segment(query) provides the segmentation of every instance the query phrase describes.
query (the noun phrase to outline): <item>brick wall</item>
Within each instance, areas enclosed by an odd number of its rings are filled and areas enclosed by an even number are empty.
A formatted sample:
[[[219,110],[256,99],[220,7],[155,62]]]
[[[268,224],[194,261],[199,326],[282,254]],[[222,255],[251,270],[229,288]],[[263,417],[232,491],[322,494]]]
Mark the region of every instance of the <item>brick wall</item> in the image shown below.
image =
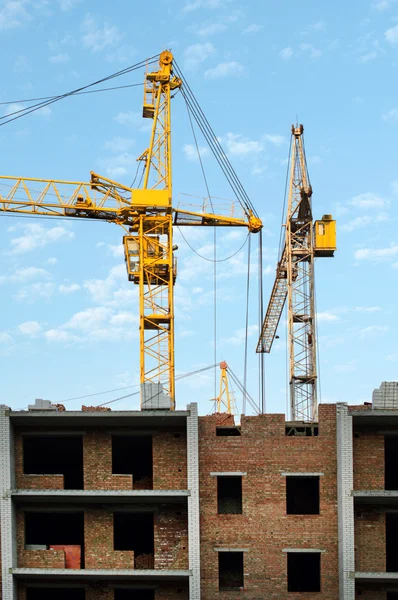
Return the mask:
[[[354,484],[354,490],[383,490],[385,486],[384,477],[385,468],[384,461],[384,435],[379,434],[372,432],[365,433],[359,432],[354,434],[353,445]]]
[[[238,597],[248,600],[259,600],[264,598],[276,600],[305,598],[309,600],[320,598],[319,594],[306,594],[287,593],[287,555],[281,551],[287,548],[312,548],[325,550],[321,557],[322,595],[323,600],[335,600],[338,595],[336,458],[336,405],[320,405],[319,410],[319,437],[286,437],[284,415],[264,415],[257,417],[242,417],[240,437],[216,437],[216,426],[221,417],[199,417],[200,459],[202,600],[211,600],[228,597],[225,592],[218,592],[218,556],[213,548],[240,548],[249,549],[244,554],[245,587]],[[281,472],[321,472],[325,474],[320,478],[320,515],[286,515],[285,478]],[[210,472],[229,472],[247,472],[242,481],[243,515],[217,515],[217,479],[210,476]]]
[[[110,569],[114,568],[129,569],[134,569],[134,551],[115,551],[113,537],[113,512],[108,511],[101,508],[85,509],[84,525],[85,545],[85,569]]]
[[[154,521],[155,562],[154,569],[188,569],[188,532],[187,511],[178,509],[162,509],[162,511],[155,514]]]
[[[17,563],[19,568],[65,568],[65,554],[63,550],[25,550],[25,522],[23,510],[17,510],[16,515],[16,530],[17,552]]]
[[[153,445],[152,449],[153,455],[153,489],[157,490],[164,489],[171,489],[178,490],[187,488],[187,461],[186,432],[158,432],[153,435]]]
[[[84,481],[84,489],[121,490],[130,490],[133,488],[132,475],[112,475],[112,436],[104,430],[90,430],[83,436],[83,459]]]
[[[361,511],[361,516],[356,516],[355,521],[355,567],[356,571],[382,571],[386,572],[386,530],[385,513],[380,514],[372,512]]]
[[[15,476],[17,489],[64,489],[64,475],[30,475],[24,474],[23,465],[23,437],[20,431],[15,434]]]

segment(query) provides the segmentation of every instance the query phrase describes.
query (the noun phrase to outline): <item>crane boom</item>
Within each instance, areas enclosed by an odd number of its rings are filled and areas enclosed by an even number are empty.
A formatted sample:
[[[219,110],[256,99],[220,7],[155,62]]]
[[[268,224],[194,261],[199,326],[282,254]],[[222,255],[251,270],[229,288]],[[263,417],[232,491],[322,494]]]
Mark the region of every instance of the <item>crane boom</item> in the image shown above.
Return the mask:
[[[313,222],[312,209],[312,190],[308,174],[303,141],[304,127],[292,126],[292,156],[290,166],[289,194],[285,228],[285,243],[281,259],[278,263],[276,277],[256,352],[270,352],[285,303],[287,297],[288,303],[288,337],[290,404],[292,419],[299,421],[315,421],[317,417],[317,376],[314,271],[314,259],[318,256],[333,256],[335,248],[335,224],[330,215],[325,215],[321,221]]]
[[[171,120],[170,109],[171,91],[181,87],[182,80],[173,75],[173,55],[167,50],[160,54],[158,71],[146,73],[144,87],[143,117],[153,119],[149,147],[138,159],[144,161],[144,174],[143,187],[139,189],[128,187],[92,172],[90,182],[0,176],[0,212],[9,212],[24,215],[37,215],[105,220],[122,226],[126,233],[123,240],[128,279],[139,286],[141,408],[175,408],[174,345],[174,285],[176,277],[176,262],[173,249],[173,225],[190,226],[230,226],[247,227],[252,234],[261,230],[262,222],[249,210],[245,210],[243,218],[208,213],[204,210],[197,212],[172,208],[171,133]]]

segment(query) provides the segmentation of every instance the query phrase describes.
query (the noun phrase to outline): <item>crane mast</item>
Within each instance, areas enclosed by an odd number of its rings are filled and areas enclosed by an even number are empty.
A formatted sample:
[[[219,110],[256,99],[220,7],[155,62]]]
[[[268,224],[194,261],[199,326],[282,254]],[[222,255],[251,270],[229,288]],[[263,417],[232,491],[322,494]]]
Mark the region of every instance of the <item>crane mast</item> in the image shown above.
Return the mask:
[[[313,222],[312,207],[312,189],[309,179],[303,142],[304,127],[300,126],[292,126],[292,143],[287,210],[285,227],[285,243],[277,266],[276,277],[256,352],[270,352],[286,300],[287,299],[288,346],[289,360],[289,385],[291,416],[293,421],[315,421],[317,417],[317,381],[316,326],[314,276],[314,260],[316,256],[333,256],[335,248],[335,224],[330,215],[325,215],[321,221]]]

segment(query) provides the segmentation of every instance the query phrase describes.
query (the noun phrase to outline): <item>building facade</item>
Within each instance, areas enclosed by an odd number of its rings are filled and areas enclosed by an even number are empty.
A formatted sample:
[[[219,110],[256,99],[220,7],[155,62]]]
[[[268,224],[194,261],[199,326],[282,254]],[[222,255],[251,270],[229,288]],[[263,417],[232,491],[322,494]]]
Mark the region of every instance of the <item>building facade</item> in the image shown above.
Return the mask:
[[[189,404],[186,411],[146,410],[142,411],[62,411],[41,403],[27,411],[16,411],[0,406],[0,503],[2,600],[72,599],[81,600],[158,600],[269,599],[398,600],[398,405],[394,395],[397,388],[383,384],[371,404],[360,406],[320,405],[318,424],[286,423],[283,415],[242,416],[239,428],[227,414],[198,417],[196,404]]]

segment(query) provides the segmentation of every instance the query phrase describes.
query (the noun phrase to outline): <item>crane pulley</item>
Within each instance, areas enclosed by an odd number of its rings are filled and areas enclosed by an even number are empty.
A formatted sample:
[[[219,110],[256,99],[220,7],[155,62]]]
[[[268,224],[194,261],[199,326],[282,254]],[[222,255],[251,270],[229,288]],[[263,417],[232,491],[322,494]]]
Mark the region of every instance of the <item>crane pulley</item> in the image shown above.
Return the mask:
[[[304,127],[300,126],[292,126],[292,149],[290,167],[289,192],[285,227],[285,241],[276,269],[276,276],[256,352],[270,352],[286,300],[288,300],[288,338],[290,398],[291,416],[294,421],[315,421],[317,417],[317,374],[314,258],[321,256],[333,256],[336,248],[336,237],[335,222],[330,215],[326,215],[319,221],[313,222],[312,209],[312,189],[308,174],[303,141]]]
[[[147,72],[145,76],[144,89],[143,118],[153,119],[149,147],[138,159],[144,161],[145,172],[142,188],[131,188],[92,172],[90,182],[0,176],[0,182],[9,187],[8,193],[0,194],[0,211],[25,214],[105,220],[122,226],[125,230],[124,243],[128,279],[139,286],[141,408],[175,408],[174,339],[174,284],[177,276],[176,263],[173,250],[173,226],[218,226],[246,227],[252,233],[260,232],[263,223],[247,204],[243,218],[176,209],[172,205],[171,91],[186,85],[182,78],[173,74],[173,54],[166,50],[160,54],[158,70]]]

